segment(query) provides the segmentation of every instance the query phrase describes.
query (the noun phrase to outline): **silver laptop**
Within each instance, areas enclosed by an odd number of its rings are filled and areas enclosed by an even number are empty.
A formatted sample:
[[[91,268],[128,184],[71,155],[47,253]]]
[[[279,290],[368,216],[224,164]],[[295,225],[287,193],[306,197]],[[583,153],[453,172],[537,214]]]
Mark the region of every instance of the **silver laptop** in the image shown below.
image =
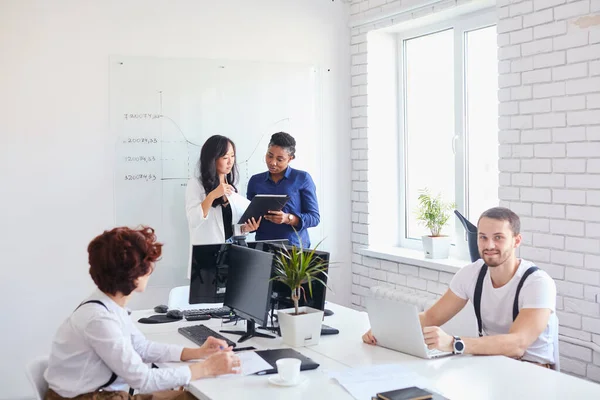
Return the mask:
[[[372,332],[377,341],[377,345],[383,347],[422,358],[434,358],[451,355],[454,353],[435,350],[429,350],[425,344],[416,305],[396,301],[388,299],[383,299],[367,297],[366,302],[367,310]]]

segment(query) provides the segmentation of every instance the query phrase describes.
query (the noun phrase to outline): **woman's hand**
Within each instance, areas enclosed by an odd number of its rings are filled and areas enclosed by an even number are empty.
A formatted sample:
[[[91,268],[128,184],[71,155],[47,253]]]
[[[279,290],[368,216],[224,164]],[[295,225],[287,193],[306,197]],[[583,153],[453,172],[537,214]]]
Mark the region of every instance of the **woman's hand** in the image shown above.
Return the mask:
[[[242,232],[245,233],[252,232],[257,230],[262,220],[262,217],[260,217],[257,222],[253,217],[247,221],[243,226],[242,224]]]
[[[231,351],[222,351],[212,355],[204,361],[202,362],[190,365],[190,369],[192,373],[192,381],[200,378],[216,376],[226,374],[234,373],[238,374],[241,373],[241,362],[238,356]]]
[[[362,337],[363,342],[368,344],[375,345],[377,344],[377,341],[375,337],[373,336],[372,331],[370,328]]]
[[[202,358],[207,357],[211,355],[220,351],[231,351],[232,347],[227,345],[227,342],[223,340],[215,338],[216,337],[209,336],[202,346],[198,349],[201,351]]]
[[[264,216],[265,220],[267,220],[273,223],[277,224],[281,224],[288,223],[289,219],[288,214],[281,211],[275,211],[269,210],[267,215]]]
[[[205,358],[214,354],[221,351],[231,351],[232,347],[228,346],[226,341],[219,339],[217,339],[211,336],[212,337],[208,337],[204,344],[200,347],[192,348],[184,348],[182,352],[181,361],[185,361],[198,359]]]
[[[234,190],[233,186],[228,184],[225,182],[221,182],[219,186],[209,193],[215,199],[216,199],[223,196],[230,196],[234,191]]]

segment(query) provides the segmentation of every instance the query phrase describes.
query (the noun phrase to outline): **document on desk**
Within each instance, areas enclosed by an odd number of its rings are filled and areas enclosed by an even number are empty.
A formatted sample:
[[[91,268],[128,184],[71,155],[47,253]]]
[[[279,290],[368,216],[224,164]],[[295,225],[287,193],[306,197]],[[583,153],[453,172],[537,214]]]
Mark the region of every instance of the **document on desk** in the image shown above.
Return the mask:
[[[274,368],[261,357],[257,355],[255,351],[243,351],[235,354],[240,358],[241,364],[241,375],[245,376],[254,374],[261,371],[262,371]],[[228,377],[239,376],[239,374],[229,374],[225,375],[222,375],[222,377]]]
[[[230,374],[219,376],[222,377],[230,377],[251,375],[264,370],[272,369],[273,367],[253,351],[243,351],[235,354],[240,358],[241,364],[241,374]],[[194,361],[160,363],[159,367],[177,367],[191,363],[202,362],[202,360],[192,360]]]
[[[377,393],[414,386],[432,388],[430,382],[425,378],[409,370],[405,367],[393,364],[388,364],[384,365],[379,365],[355,368],[351,368],[340,371],[329,371],[329,376],[338,381],[356,400],[370,400]]]

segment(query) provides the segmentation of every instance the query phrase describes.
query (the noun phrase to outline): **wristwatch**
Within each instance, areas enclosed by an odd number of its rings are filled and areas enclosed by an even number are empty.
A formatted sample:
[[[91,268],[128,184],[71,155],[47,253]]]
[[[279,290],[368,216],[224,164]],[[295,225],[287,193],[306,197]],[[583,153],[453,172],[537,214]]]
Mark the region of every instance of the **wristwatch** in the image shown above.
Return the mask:
[[[458,336],[454,336],[453,349],[453,354],[463,354],[465,349],[465,345],[463,340],[459,337]]]
[[[288,223],[291,225],[293,221],[294,217],[294,215],[290,213],[288,213]]]

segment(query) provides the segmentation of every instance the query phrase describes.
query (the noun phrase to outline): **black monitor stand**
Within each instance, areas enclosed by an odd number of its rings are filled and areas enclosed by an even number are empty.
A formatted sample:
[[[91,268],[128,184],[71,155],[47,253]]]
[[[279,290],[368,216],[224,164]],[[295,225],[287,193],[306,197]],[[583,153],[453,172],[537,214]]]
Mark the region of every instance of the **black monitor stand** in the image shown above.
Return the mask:
[[[256,330],[255,322],[250,320],[246,320],[246,331],[232,330],[220,330],[221,333],[226,333],[238,335],[241,335],[241,338],[236,342],[241,343],[253,337],[257,337],[273,339],[276,338],[270,335],[258,332]]]
[[[246,240],[246,236],[242,235],[243,236],[233,236],[232,238],[233,244],[235,244],[241,246],[248,247]]]

